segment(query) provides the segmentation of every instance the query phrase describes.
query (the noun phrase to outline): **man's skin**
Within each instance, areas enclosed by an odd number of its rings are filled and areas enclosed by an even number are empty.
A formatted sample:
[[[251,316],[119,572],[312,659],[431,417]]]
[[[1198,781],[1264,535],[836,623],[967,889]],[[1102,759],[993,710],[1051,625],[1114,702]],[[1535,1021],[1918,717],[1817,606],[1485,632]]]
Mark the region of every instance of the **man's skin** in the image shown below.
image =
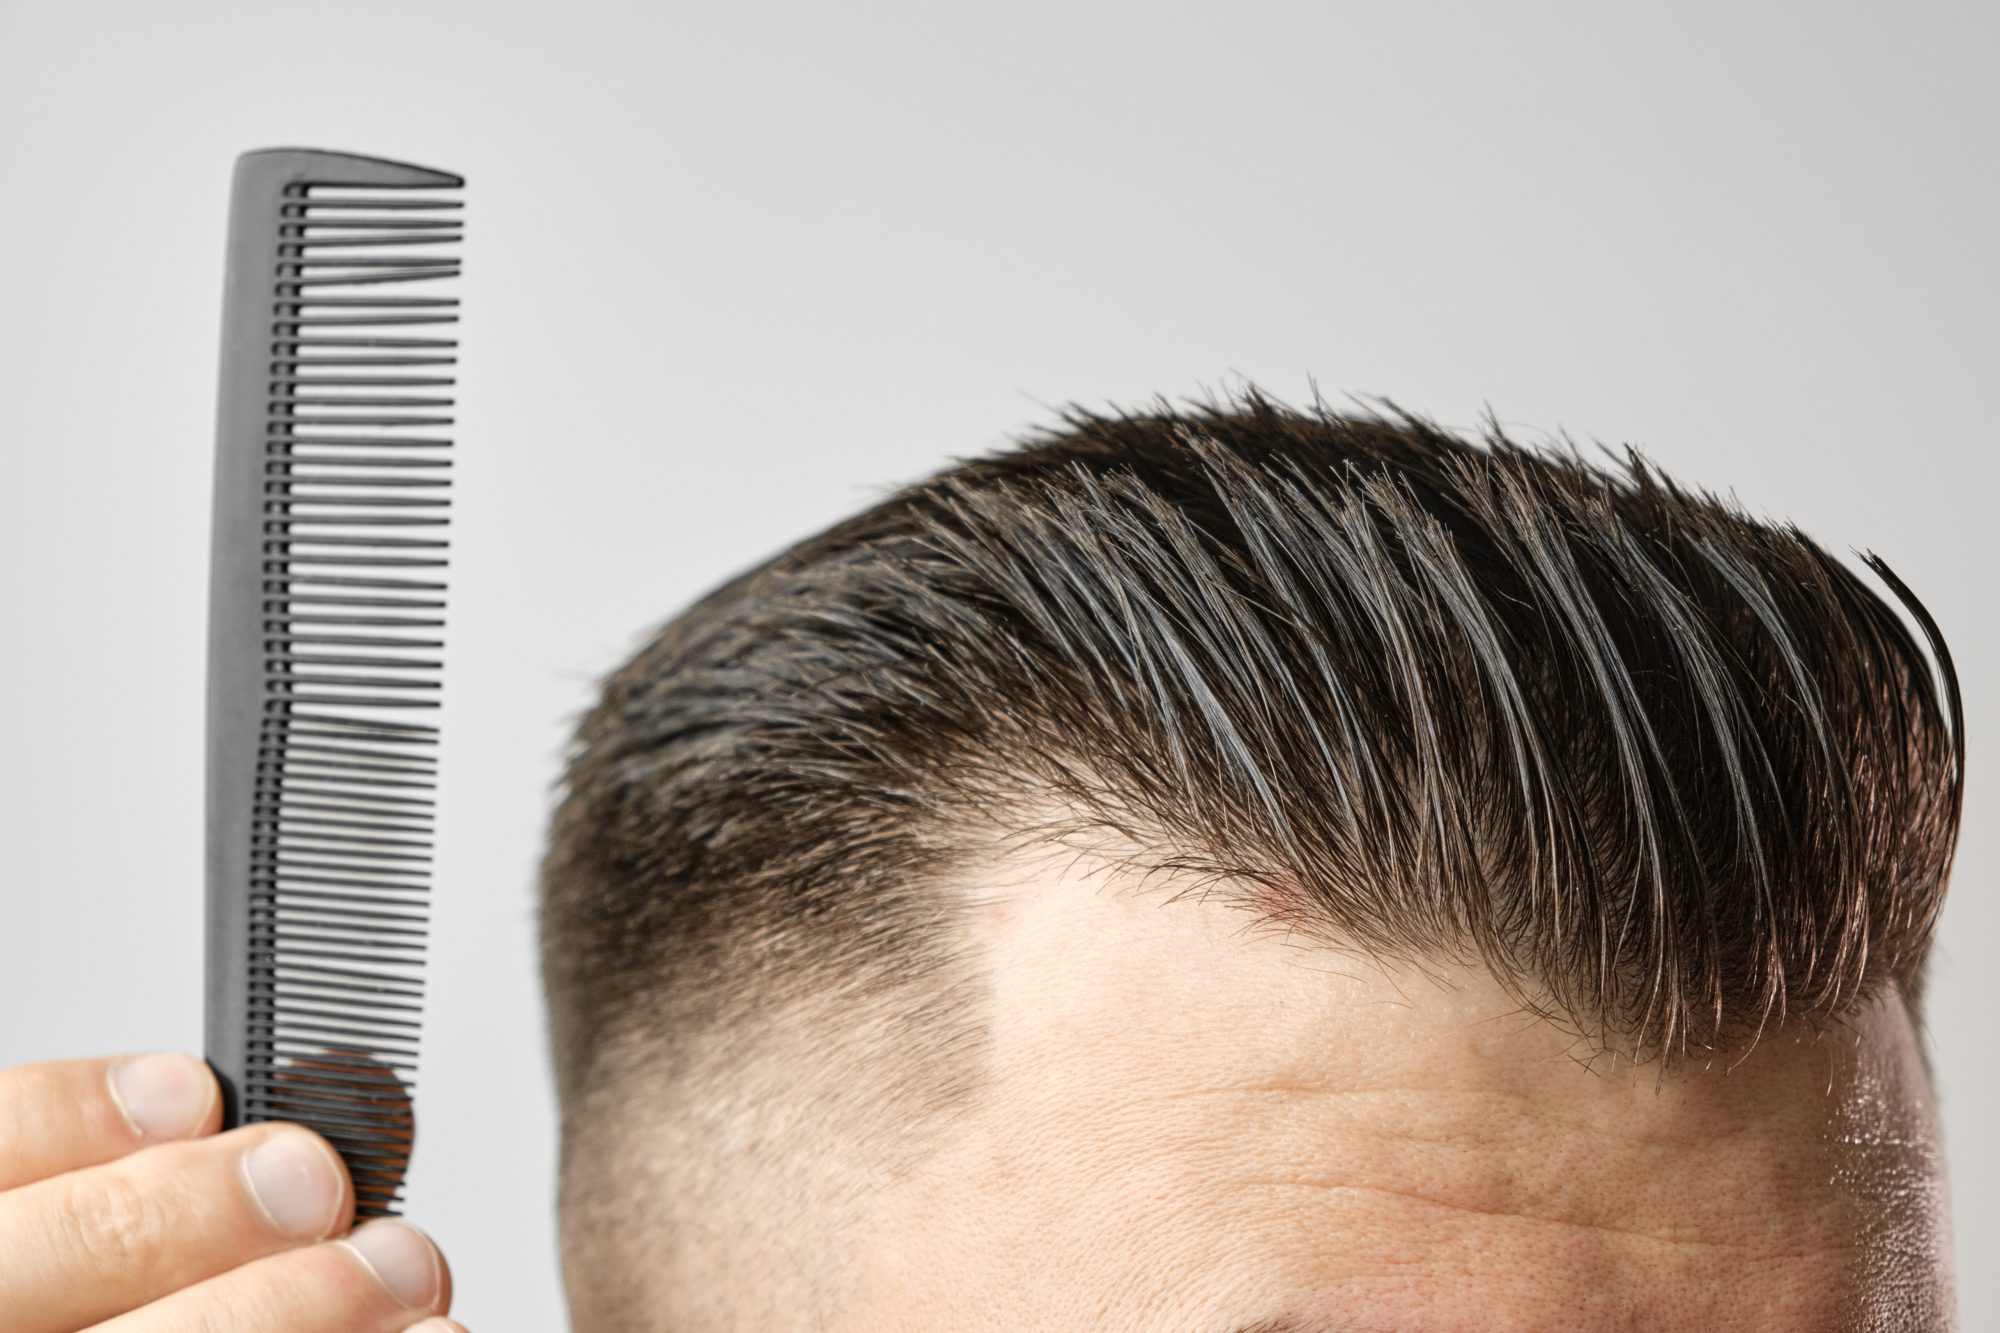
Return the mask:
[[[355,1192],[344,1168],[326,1140],[297,1125],[257,1124],[218,1134],[222,1104],[207,1065],[189,1055],[163,1054],[43,1063],[0,1070],[0,1328],[10,1333],[296,1333],[464,1333],[462,1326],[439,1315],[451,1305],[451,1279],[441,1255],[424,1233],[396,1221],[379,1219],[352,1230]]]
[[[729,1308],[734,1329],[1149,1330],[1201,1333],[1902,1330],[1954,1328],[1944,1174],[1934,1109],[1905,1006],[1892,996],[1820,1038],[1768,1033],[1754,1051],[1672,1075],[1601,1056],[1551,1025],[1530,1018],[1478,969],[1387,967],[1245,929],[1240,911],[1072,865],[993,866],[970,935],[990,969],[991,1085],[912,1172],[869,1190],[842,1223],[762,1254],[742,1248],[744,1218],[791,1224],[816,1184],[842,1194],[847,1165],[784,1159],[781,1134],[749,1123],[714,1160],[734,1199],[714,1243],[656,1257],[638,1278],[662,1284],[642,1309]],[[121,1105],[104,1059],[0,1070],[0,1306],[8,1333],[447,1332],[450,1272],[420,1231],[376,1221],[378,1271],[410,1284],[402,1302],[348,1243],[353,1190],[325,1143],[298,1126],[256,1125],[217,1135],[219,1107],[204,1065],[149,1068],[155,1103]],[[250,1149],[282,1140],[302,1150],[275,1163],[297,1193],[259,1205],[241,1164]],[[613,1333],[585,1271],[593,1256],[570,1254],[570,1292],[579,1333]]]
[[[1525,1012],[1482,969],[1388,967],[1246,928],[1244,912],[1106,871],[1044,861],[978,875],[984,904],[969,931],[990,966],[990,1083],[935,1150],[906,1175],[859,1190],[838,1149],[803,1165],[785,1156],[802,1121],[743,1127],[723,1177],[739,1202],[705,1245],[654,1259],[653,1309],[728,1309],[704,1330],[1126,1330],[1165,1333],[1538,1333],[1593,1331],[1947,1330],[1956,1326],[1944,1170],[1932,1099],[1905,1004],[1893,995],[1816,1039],[1790,1030],[1675,1073],[1607,1056]],[[570,1290],[578,1333],[610,1333],[633,1325],[600,1321],[588,1257],[572,1253]],[[771,1067],[811,1067],[809,1025]],[[859,1197],[815,1220],[801,1209]]]

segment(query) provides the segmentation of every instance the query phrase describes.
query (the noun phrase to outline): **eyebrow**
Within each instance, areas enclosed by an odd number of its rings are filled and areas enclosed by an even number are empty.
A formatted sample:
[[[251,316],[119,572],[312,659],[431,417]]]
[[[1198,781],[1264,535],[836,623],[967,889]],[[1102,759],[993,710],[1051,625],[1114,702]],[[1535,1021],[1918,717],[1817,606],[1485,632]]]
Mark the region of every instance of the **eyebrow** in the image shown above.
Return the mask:
[[[1232,1325],[1227,1333],[1365,1333],[1360,1327],[1345,1322],[1338,1324],[1321,1319],[1309,1318],[1294,1314],[1261,1317],[1246,1323]]]

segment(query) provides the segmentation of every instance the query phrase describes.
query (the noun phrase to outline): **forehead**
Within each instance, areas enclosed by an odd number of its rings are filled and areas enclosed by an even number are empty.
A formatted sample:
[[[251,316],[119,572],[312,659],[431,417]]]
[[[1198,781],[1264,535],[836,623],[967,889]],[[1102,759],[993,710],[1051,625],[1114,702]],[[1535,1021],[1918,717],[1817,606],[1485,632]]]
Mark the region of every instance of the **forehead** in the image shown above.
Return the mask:
[[[870,1280],[883,1309],[922,1310],[954,1327],[1187,1329],[1189,1333],[1317,1333],[1330,1329],[1759,1328],[1900,1327],[1850,1322],[1874,1289],[1944,1305],[1949,1288],[1936,1125],[1906,1014],[1892,1003],[1817,1041],[1771,1037],[1747,1056],[1675,1074],[1597,1058],[1557,1029],[1532,1020],[1485,975],[1470,969],[1392,969],[1240,933],[1240,923],[1193,902],[1058,879],[1014,880],[983,921],[992,1013],[987,1092],[942,1149],[885,1199],[881,1225],[897,1237]],[[991,1324],[963,1324],[969,1301],[996,1313]]]

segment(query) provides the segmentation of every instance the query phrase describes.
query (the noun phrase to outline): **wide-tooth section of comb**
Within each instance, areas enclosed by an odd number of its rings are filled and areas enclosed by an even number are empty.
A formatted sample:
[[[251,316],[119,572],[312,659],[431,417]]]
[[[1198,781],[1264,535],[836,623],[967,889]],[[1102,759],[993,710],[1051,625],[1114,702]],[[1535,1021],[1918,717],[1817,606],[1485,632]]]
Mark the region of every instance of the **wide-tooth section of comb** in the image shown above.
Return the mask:
[[[361,1218],[396,1213],[413,1134],[411,1113],[432,858],[439,705],[463,211],[460,177],[403,164],[313,150],[277,149],[243,155],[235,178],[218,439],[215,577],[211,615],[209,1054],[224,1082],[232,1124],[284,1118],[324,1134],[349,1164]]]

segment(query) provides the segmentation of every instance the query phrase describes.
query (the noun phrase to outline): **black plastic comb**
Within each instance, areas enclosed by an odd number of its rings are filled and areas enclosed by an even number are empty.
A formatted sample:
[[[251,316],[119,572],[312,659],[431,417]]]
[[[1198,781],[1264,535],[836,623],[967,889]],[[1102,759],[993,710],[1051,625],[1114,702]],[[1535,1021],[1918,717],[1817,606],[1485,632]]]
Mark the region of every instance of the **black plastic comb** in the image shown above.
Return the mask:
[[[213,522],[207,761],[206,1054],[223,1087],[225,1127],[280,1118],[313,1127],[341,1152],[355,1181],[358,1217],[395,1214],[413,1137],[412,1106],[432,844],[452,415],[464,181],[456,175],[383,159],[282,147],[240,155],[233,176],[222,333]]]

